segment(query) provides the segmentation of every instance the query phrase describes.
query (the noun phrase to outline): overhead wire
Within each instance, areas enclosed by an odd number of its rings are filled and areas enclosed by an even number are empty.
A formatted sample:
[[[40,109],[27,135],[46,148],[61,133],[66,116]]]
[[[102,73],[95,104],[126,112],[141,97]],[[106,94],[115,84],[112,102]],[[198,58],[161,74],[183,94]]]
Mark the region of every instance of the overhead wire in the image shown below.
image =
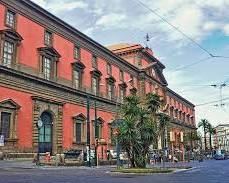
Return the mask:
[[[216,103],[222,101],[224,101],[229,100],[229,97],[225,98],[221,99],[223,100],[217,100],[204,103],[202,103],[195,105],[197,107],[206,105]]]
[[[148,10],[156,16],[160,18],[162,21],[166,23],[174,29],[181,34],[187,39],[198,47],[203,51],[209,55],[209,57],[205,58],[195,62],[182,67],[174,70],[175,71],[182,70],[180,69],[185,69],[192,66],[199,64],[199,63],[207,61],[212,58],[229,58],[229,56],[215,55],[209,51],[200,44],[195,40],[191,37],[185,33],[161,15],[155,10],[154,10],[148,6],[140,0],[132,0],[134,1],[141,5],[143,7]]]
[[[205,58],[204,58],[190,64],[180,67],[176,68],[178,69],[171,70],[173,71],[177,71],[186,69],[190,67],[198,64],[209,60],[213,58],[214,57],[207,57]]]
[[[163,17],[158,13],[156,11],[152,9],[141,1],[139,0],[132,0],[136,2],[146,9],[147,9],[152,13],[158,17],[164,22],[171,26],[172,27],[178,32],[188,39],[188,40],[192,42],[197,46],[211,57],[215,56],[205,48],[192,38],[182,31],[177,27],[171,23],[165,18]]]

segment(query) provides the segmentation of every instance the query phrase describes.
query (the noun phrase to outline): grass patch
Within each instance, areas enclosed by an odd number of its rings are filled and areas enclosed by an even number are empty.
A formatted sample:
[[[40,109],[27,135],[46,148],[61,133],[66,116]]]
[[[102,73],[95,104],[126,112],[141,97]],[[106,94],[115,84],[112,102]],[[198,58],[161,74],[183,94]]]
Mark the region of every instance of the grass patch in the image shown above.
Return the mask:
[[[146,174],[161,173],[170,173],[174,171],[173,169],[165,168],[121,168],[123,169],[118,169],[111,171],[114,172],[121,173],[125,173],[129,174],[127,173],[133,174],[131,173],[136,174]]]

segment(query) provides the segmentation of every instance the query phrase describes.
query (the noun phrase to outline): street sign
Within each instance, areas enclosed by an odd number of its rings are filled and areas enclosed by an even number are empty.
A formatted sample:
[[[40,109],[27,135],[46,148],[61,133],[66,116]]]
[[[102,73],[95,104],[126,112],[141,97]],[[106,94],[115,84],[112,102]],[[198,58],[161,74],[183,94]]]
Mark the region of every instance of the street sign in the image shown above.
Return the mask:
[[[0,146],[4,146],[4,135],[0,135]]]

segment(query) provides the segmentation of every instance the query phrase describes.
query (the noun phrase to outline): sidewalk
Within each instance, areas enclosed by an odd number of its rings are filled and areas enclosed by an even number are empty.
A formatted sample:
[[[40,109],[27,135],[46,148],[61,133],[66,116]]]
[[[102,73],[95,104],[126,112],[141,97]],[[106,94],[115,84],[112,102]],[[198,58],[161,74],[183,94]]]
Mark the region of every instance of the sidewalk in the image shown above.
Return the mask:
[[[93,166],[89,167],[85,166],[50,166],[46,165],[44,166],[40,166],[34,165],[36,164],[31,162],[33,161],[23,160],[3,160],[5,161],[0,161],[0,169],[78,169],[93,170],[97,169],[104,170],[110,170],[116,168],[116,165],[112,165],[96,166],[98,167]]]
[[[17,168],[30,169],[35,168],[34,162],[33,164],[31,160],[2,160],[4,161],[0,161],[0,169],[5,168],[3,169],[10,168]]]

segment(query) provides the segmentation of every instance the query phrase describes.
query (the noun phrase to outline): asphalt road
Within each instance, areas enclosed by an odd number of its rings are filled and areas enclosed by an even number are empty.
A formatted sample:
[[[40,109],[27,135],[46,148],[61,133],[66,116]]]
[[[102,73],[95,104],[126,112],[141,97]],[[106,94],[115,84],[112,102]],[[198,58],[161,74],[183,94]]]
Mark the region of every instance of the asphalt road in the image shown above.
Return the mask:
[[[105,167],[96,169],[84,168],[49,168],[41,169],[25,167],[21,167],[13,165],[0,163],[0,183],[155,183],[218,183],[229,183],[229,160],[219,161],[214,160],[210,160],[202,163],[195,163],[196,168],[188,171],[180,172],[169,174],[157,174],[146,176],[122,175],[112,175],[106,172],[109,170]]]

